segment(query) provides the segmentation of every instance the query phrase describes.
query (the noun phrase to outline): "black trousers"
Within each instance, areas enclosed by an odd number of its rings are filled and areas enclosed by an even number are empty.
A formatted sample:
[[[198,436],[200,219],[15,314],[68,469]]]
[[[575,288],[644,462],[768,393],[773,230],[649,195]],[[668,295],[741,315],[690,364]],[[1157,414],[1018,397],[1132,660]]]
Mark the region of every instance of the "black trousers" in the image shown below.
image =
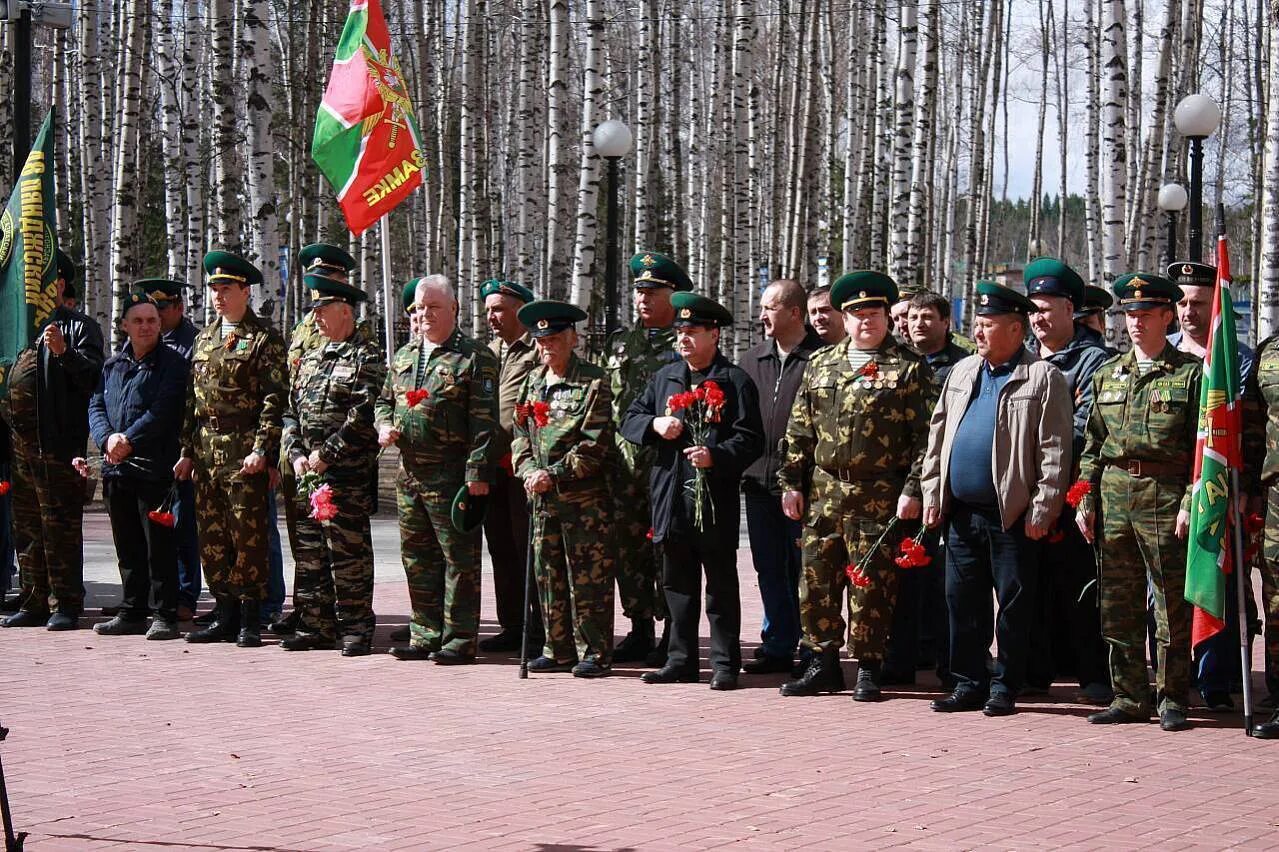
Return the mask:
[[[121,616],[131,620],[144,620],[151,610],[150,601],[154,598],[156,615],[165,621],[176,621],[178,587],[177,540],[175,529],[150,521],[147,512],[159,508],[169,490],[170,483],[149,483],[125,477],[114,477],[104,482],[104,492],[120,569],[123,589]]]
[[[951,629],[951,671],[957,682],[956,692],[1001,692],[1015,697],[1024,683],[1031,627],[1035,617],[1035,599],[1042,545],[1025,537],[1023,518],[1018,518],[1008,531],[1003,530],[998,510],[973,507],[956,501],[947,531],[946,590]],[[989,674],[985,659],[993,638],[998,642],[995,671]],[[991,600],[992,587],[998,602],[998,616],[993,615]]]
[[[498,621],[503,631],[521,631],[525,622],[523,614],[529,522],[529,509],[522,482],[499,468],[491,491],[483,527],[493,567],[493,587]],[[528,624],[531,632],[542,632],[542,622],[538,595],[535,588],[529,598]],[[534,582],[529,575],[530,587]]]
[[[883,668],[897,676],[912,677],[922,661],[927,660],[933,664],[939,677],[949,676],[949,622],[945,591],[945,554],[942,538],[930,534],[925,537],[926,549],[932,561],[927,566],[899,571],[897,597]]]
[[[1098,607],[1096,554],[1077,529],[1073,510],[1066,506],[1056,527],[1065,534],[1060,541],[1048,543],[1042,549],[1042,569],[1036,595],[1036,611],[1032,629],[1026,683],[1040,687],[1050,686],[1059,675],[1068,674],[1076,677],[1081,687],[1096,683],[1109,686],[1108,648],[1101,635],[1100,613]]]
[[[738,674],[741,664],[740,634],[741,610],[735,551],[715,548],[697,537],[690,536],[679,541],[662,541],[662,581],[671,621],[667,664],[689,669],[698,669],[700,661],[698,635],[700,619],[703,570],[706,578],[705,606],[710,628],[709,662],[713,670]]]

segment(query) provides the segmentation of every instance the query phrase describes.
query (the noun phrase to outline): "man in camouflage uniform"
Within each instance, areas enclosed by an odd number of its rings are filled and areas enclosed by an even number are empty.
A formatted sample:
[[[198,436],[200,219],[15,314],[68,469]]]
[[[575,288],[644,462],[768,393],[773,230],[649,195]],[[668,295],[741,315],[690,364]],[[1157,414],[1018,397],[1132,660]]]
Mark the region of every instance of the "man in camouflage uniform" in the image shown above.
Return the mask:
[[[1099,591],[1103,635],[1110,646],[1110,669],[1114,698],[1109,708],[1088,717],[1094,725],[1149,721],[1151,710],[1145,658],[1147,586],[1152,587],[1156,610],[1157,696],[1161,729],[1172,731],[1186,729],[1190,666],[1191,607],[1184,595],[1192,468],[1197,429],[1201,361],[1178,350],[1165,339],[1181,290],[1166,278],[1140,273],[1121,276],[1114,285],[1134,348],[1102,365],[1093,378],[1094,401],[1078,476],[1100,495],[1089,494],[1080,505],[1075,519],[1087,540],[1094,540],[1096,508],[1101,512]]]
[[[613,559],[609,551],[608,525],[611,507],[604,476],[612,445],[611,399],[607,375],[603,369],[580,359],[572,352],[578,340],[575,324],[588,318],[586,313],[572,304],[552,301],[533,301],[521,308],[517,316],[535,339],[540,366],[527,375],[517,399],[512,450],[515,473],[536,508],[533,516],[535,572],[546,639],[542,655],[529,663],[529,671],[571,671],[576,677],[593,678],[609,673],[613,638]],[[545,404],[546,413],[534,408]]]
[[[665,660],[670,624],[665,625],[661,645],[654,650],[654,618],[664,618],[666,601],[658,591],[658,556],[648,536],[651,520],[649,478],[654,456],[652,448],[635,445],[622,438],[619,431],[616,438],[617,455],[609,481],[615,502],[614,531],[618,588],[624,615],[632,621],[631,630],[614,651],[615,662],[643,662],[652,654],[654,666]],[[609,339],[607,368],[610,375],[614,427],[619,427],[624,414],[659,369],[680,359],[674,348],[675,335],[672,326],[675,316],[670,300],[672,293],[692,290],[692,284],[684,270],[675,261],[655,252],[647,251],[636,254],[629,263],[634,282],[636,311],[641,326],[617,332]]]
[[[525,489],[514,474],[511,445],[516,404],[527,376],[538,366],[538,355],[532,338],[518,317],[518,311],[533,300],[532,291],[517,282],[489,280],[480,289],[492,338],[488,346],[499,361],[498,387],[500,432],[496,436],[494,454],[502,460],[495,470],[494,487],[484,521],[484,529],[492,562],[494,601],[501,632],[480,642],[480,650],[487,652],[508,652],[520,649],[526,622],[530,633],[529,645],[540,645],[542,640],[542,621],[540,609],[533,600],[525,613],[529,510]]]
[[[173,470],[180,481],[194,476],[201,557],[206,582],[217,603],[217,615],[207,628],[187,634],[187,642],[235,641],[239,647],[260,647],[260,605],[267,593],[268,571],[269,464],[278,458],[282,413],[288,397],[285,342],[277,331],[257,316],[249,305],[250,288],[263,280],[260,272],[244,259],[222,250],[205,255],[204,268],[218,319],[200,332],[195,344],[183,428],[181,457]]]
[[[340,635],[342,656],[361,656],[369,654],[375,622],[372,607],[374,568],[369,516],[372,504],[371,486],[378,450],[372,412],[387,373],[378,345],[358,330],[353,306],[365,300],[365,294],[347,282],[346,252],[328,246],[317,249],[304,281],[315,294],[311,314],[324,342],[304,356],[291,385],[289,406],[284,416],[282,451],[298,480],[311,474],[319,477],[316,487],[329,486],[337,513],[329,520],[312,518],[309,490],[300,489],[294,498],[297,532],[294,602],[299,618],[295,634],[280,643],[288,651],[332,648]]]
[[[59,250],[51,303],[53,308],[39,337],[19,353],[7,379],[8,394],[3,413],[10,430],[12,443],[12,532],[19,565],[21,589],[19,611],[0,622],[4,627],[45,626],[50,630],[76,629],[83,604],[82,524],[84,484],[71,462],[84,454],[89,431],[88,416],[89,401],[99,382],[104,361],[103,339],[97,322],[62,303],[63,290],[77,275],[73,261]],[[57,599],[57,611],[50,613],[50,595]]]
[[[462,489],[474,499],[487,497],[492,473],[494,433],[497,428],[496,359],[488,349],[457,330],[457,303],[451,286],[443,276],[427,276],[417,285],[415,303],[422,334],[397,351],[375,409],[379,445],[398,444],[402,464],[396,485],[403,558],[413,613],[410,645],[391,648],[391,654],[402,660],[430,659],[440,665],[474,663],[479,622],[481,568],[479,527],[463,533],[452,525],[452,505]],[[414,405],[409,405],[408,392],[427,394]]]
[[[860,271],[844,274],[831,288],[831,301],[844,313],[848,339],[818,353],[811,360],[797,393],[786,433],[786,455],[778,475],[786,516],[804,521],[800,608],[805,645],[815,653],[802,676],[782,686],[782,695],[813,695],[845,688],[838,652],[845,640],[844,593],[847,586],[851,653],[859,662],[854,700],[875,701],[881,697],[879,680],[895,602],[897,576],[891,548],[902,536],[887,536],[873,553],[871,549],[894,518],[909,521],[920,517],[919,475],[934,395],[931,371],[921,357],[897,342],[890,333],[889,306],[897,302],[898,290],[892,279],[878,272]],[[869,582],[855,585],[845,569],[854,563]]]

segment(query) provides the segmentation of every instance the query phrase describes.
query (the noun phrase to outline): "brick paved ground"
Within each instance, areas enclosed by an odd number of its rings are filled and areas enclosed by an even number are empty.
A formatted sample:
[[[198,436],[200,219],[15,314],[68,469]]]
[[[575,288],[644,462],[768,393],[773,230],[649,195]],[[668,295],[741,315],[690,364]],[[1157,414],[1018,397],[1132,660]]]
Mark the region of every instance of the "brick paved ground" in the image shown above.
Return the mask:
[[[1279,845],[1279,744],[1244,739],[1236,716],[1195,715],[1196,730],[1164,734],[1155,725],[1091,728],[1066,683],[1007,719],[932,714],[928,686],[888,692],[892,699],[878,705],[854,704],[847,695],[785,700],[775,690],[783,677],[742,678],[746,689],[721,695],[701,685],[645,686],[632,668],[595,683],[557,674],[518,681],[513,659],[486,659],[475,667],[448,669],[376,655],[344,660],[335,653],[287,654],[272,646],[250,650],[25,630],[0,630],[0,721],[13,729],[2,750],[15,817],[32,850],[549,850],[870,848],[1261,848]],[[404,623],[407,601],[393,548],[393,524],[379,520],[377,610],[387,625]],[[113,576],[102,517],[89,516],[89,574],[101,581]],[[757,630],[760,609],[745,550],[741,560],[746,631]],[[485,633],[493,631],[491,601],[485,600]],[[385,625],[378,630],[378,651],[388,646]],[[109,584],[93,582],[94,593],[111,595]]]

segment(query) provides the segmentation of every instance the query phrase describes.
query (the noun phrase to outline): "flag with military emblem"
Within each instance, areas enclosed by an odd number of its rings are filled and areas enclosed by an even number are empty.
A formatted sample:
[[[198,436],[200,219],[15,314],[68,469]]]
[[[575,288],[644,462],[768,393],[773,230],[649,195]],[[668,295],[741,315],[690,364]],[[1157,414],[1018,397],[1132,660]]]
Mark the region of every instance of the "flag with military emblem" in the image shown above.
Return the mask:
[[[318,110],[312,145],[312,158],[335,191],[350,232],[357,236],[399,204],[421,184],[427,171],[420,136],[400,64],[391,52],[390,36],[379,0],[352,0],[324,97]]]
[[[59,303],[57,288],[57,245],[54,185],[54,136],[52,128],[53,116],[51,111],[45,118],[7,204],[0,218],[0,388],[18,354],[34,341]]]
[[[1227,578],[1232,572],[1231,543],[1235,514],[1231,509],[1231,477],[1240,466],[1241,410],[1240,366],[1232,296],[1228,249],[1225,235],[1218,237],[1217,258],[1217,283],[1214,291],[1209,338],[1203,365],[1185,584],[1185,599],[1194,605],[1191,643],[1196,645],[1225,629]]]

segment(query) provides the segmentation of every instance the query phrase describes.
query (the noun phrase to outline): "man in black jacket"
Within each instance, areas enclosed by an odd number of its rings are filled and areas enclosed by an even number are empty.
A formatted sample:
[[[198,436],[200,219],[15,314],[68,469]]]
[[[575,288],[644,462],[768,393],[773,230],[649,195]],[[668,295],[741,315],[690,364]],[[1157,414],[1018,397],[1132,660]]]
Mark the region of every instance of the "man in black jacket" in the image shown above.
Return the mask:
[[[88,435],[88,402],[99,381],[104,358],[102,333],[97,323],[84,314],[61,304],[65,283],[75,277],[75,266],[59,251],[56,305],[39,337],[19,355],[10,373],[8,416],[13,442],[13,531],[19,561],[22,591],[19,611],[0,622],[5,627],[46,625],[51,630],[73,630],[83,606],[82,522],[84,486],[71,461],[84,453]],[[57,599],[57,611],[50,616],[50,594]]]
[[[764,453],[746,472],[742,480],[751,550],[763,607],[761,643],[753,659],[742,666],[747,673],[790,672],[800,636],[798,589],[802,554],[797,543],[802,533],[802,523],[788,519],[782,511],[777,472],[781,462],[779,444],[784,438],[792,404],[810,356],[825,345],[821,337],[804,326],[806,297],[802,287],[794,280],[778,280],[769,285],[762,295],[760,318],[766,339],[743,354],[739,364],[759,390],[764,436]]]
[[[657,449],[650,479],[653,541],[663,555],[662,580],[672,624],[666,663],[661,669],[644,674],[645,683],[697,682],[699,673],[698,646],[702,570],[706,572],[706,609],[711,631],[709,658],[713,671],[710,687],[716,690],[735,689],[740,668],[740,603],[736,563],[740,520],[738,492],[743,471],[762,454],[764,441],[757,391],[754,382],[719,351],[720,328],[732,323],[732,314],[712,300],[689,292],[674,293],[676,348],[683,360],[661,368],[622,417],[621,432],[628,441]]]

